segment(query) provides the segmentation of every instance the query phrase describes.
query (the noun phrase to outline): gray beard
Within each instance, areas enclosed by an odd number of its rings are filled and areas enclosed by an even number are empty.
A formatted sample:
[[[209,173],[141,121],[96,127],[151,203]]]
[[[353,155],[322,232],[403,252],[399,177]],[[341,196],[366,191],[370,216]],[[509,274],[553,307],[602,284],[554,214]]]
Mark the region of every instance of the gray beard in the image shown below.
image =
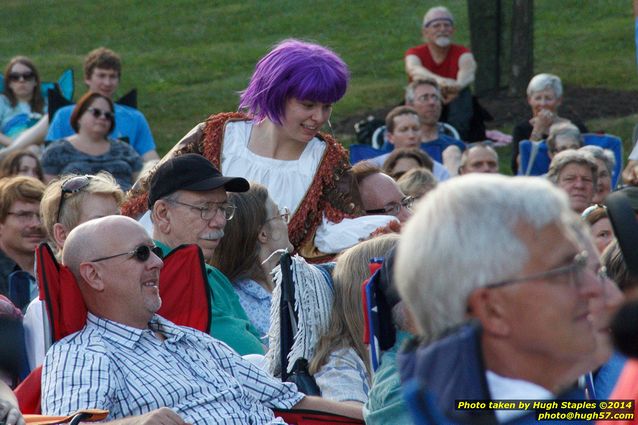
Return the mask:
[[[435,39],[435,44],[439,47],[443,48],[448,47],[451,43],[451,39],[447,37],[439,37]]]

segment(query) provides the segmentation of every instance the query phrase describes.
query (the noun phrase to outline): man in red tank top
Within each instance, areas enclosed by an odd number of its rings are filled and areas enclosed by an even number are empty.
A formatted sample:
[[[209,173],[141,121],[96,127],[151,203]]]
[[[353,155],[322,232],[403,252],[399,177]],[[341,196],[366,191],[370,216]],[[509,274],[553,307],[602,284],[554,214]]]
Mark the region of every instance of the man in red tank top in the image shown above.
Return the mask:
[[[463,46],[451,43],[454,32],[454,18],[447,8],[440,6],[429,9],[424,17],[422,33],[425,44],[408,49],[405,54],[405,68],[410,81],[418,79],[431,78],[435,79],[440,86],[444,104],[449,106],[448,121],[459,130],[463,139],[469,129],[469,120],[472,115],[471,93],[466,89],[474,81],[476,69],[476,62],[470,50]]]

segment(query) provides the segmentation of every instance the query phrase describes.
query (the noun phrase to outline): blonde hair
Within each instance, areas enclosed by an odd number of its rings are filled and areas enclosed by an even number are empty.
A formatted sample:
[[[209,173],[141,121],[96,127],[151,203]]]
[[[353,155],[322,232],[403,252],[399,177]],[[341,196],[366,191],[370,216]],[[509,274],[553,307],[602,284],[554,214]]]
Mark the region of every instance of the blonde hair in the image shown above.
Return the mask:
[[[425,168],[413,168],[401,176],[397,181],[397,183],[403,193],[407,196],[411,196],[415,197],[423,195],[436,187],[438,183],[433,174]]]
[[[88,185],[77,192],[67,194],[64,203],[62,211],[59,211],[60,201],[62,194],[61,185],[70,178],[75,177],[72,174],[63,176],[51,182],[44,191],[40,205],[40,211],[43,226],[50,241],[55,244],[55,239],[53,233],[53,226],[58,222],[64,226],[67,231],[70,231],[80,224],[80,218],[82,210],[81,206],[87,196],[91,194],[108,195],[113,196],[118,206],[120,205],[125,195],[112,175],[106,171],[102,171],[95,175],[90,176]]]
[[[337,258],[337,262],[333,274],[335,293],[328,331],[320,337],[313,357],[310,362],[309,370],[311,374],[317,373],[323,366],[332,352],[344,348],[353,348],[364,363],[370,376],[370,363],[368,353],[363,341],[364,326],[363,307],[361,296],[361,283],[370,276],[368,265],[371,258],[383,256],[398,243],[399,234],[385,234],[360,243],[344,251]]]

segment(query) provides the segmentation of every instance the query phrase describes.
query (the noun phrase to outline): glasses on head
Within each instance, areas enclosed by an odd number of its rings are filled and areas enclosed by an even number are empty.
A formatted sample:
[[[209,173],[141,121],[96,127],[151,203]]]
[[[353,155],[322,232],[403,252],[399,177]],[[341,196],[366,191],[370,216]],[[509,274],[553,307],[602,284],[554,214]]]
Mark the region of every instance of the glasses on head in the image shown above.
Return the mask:
[[[607,206],[600,204],[595,204],[586,208],[581,214],[581,219],[585,219],[594,212],[600,209],[607,210]]]
[[[161,248],[155,246],[151,246],[143,244],[138,246],[134,250],[122,253],[104,257],[92,260],[89,262],[98,262],[118,257],[127,255],[135,259],[141,263],[145,262],[150,258],[151,252],[161,259],[163,258],[163,254]]]
[[[573,261],[567,265],[561,266],[542,272],[516,278],[501,281],[485,285],[486,288],[496,288],[512,284],[535,280],[556,278],[554,277],[569,274],[571,278],[570,284],[575,287],[579,287],[582,283],[584,273],[587,267],[588,257],[588,251],[582,251],[574,257]],[[602,284],[607,279],[606,268],[602,267],[597,272],[598,278]]]
[[[92,107],[88,107],[87,110],[93,117],[97,119],[101,117],[103,117],[108,120],[111,121],[113,120],[113,113],[109,111],[101,110],[103,109]]]
[[[31,222],[35,219],[36,221],[41,222],[41,217],[39,213],[40,212],[28,211],[17,211],[15,212],[8,212],[7,215],[12,215],[16,217],[20,222],[26,223]]]
[[[234,216],[236,207],[232,204],[225,202],[220,203],[212,202],[207,203],[206,206],[198,206],[182,202],[176,200],[172,200],[168,199],[167,201],[173,203],[184,206],[186,206],[199,211],[202,219],[207,221],[212,219],[220,212],[221,212],[225,220],[230,221]]]
[[[89,185],[91,180],[92,176],[88,175],[77,176],[71,177],[64,181],[61,186],[61,193],[58,208],[57,214],[57,218],[56,222],[60,223],[60,218],[62,209],[65,199],[65,194],[76,193],[80,191]]]
[[[284,208],[279,208],[278,213],[278,214],[272,217],[266,219],[265,223],[266,222],[279,218],[280,218],[287,224],[289,223],[291,215],[290,210],[286,207],[282,207]]]
[[[8,77],[9,81],[14,82],[16,82],[22,80],[27,81],[31,81],[35,80],[35,75],[33,72],[29,71],[24,73],[14,72],[9,73]]]
[[[411,210],[414,203],[414,198],[410,196],[406,196],[399,202],[392,202],[388,204],[382,208],[378,209],[366,210],[366,214],[380,214],[395,215],[399,214],[401,208],[406,208],[409,210]]]

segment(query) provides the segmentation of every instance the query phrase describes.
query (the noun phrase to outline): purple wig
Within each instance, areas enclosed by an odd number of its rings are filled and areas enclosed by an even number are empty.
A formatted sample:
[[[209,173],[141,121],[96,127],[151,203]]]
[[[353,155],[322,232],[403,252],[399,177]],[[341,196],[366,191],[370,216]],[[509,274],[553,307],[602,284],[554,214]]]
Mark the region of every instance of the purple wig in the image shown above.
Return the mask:
[[[245,109],[259,121],[267,118],[279,125],[284,117],[286,101],[291,98],[324,103],[334,103],[343,97],[347,88],[349,73],[347,66],[337,54],[330,50],[319,45],[292,39],[282,41],[257,63],[255,70],[248,86],[241,94],[239,109]]]

